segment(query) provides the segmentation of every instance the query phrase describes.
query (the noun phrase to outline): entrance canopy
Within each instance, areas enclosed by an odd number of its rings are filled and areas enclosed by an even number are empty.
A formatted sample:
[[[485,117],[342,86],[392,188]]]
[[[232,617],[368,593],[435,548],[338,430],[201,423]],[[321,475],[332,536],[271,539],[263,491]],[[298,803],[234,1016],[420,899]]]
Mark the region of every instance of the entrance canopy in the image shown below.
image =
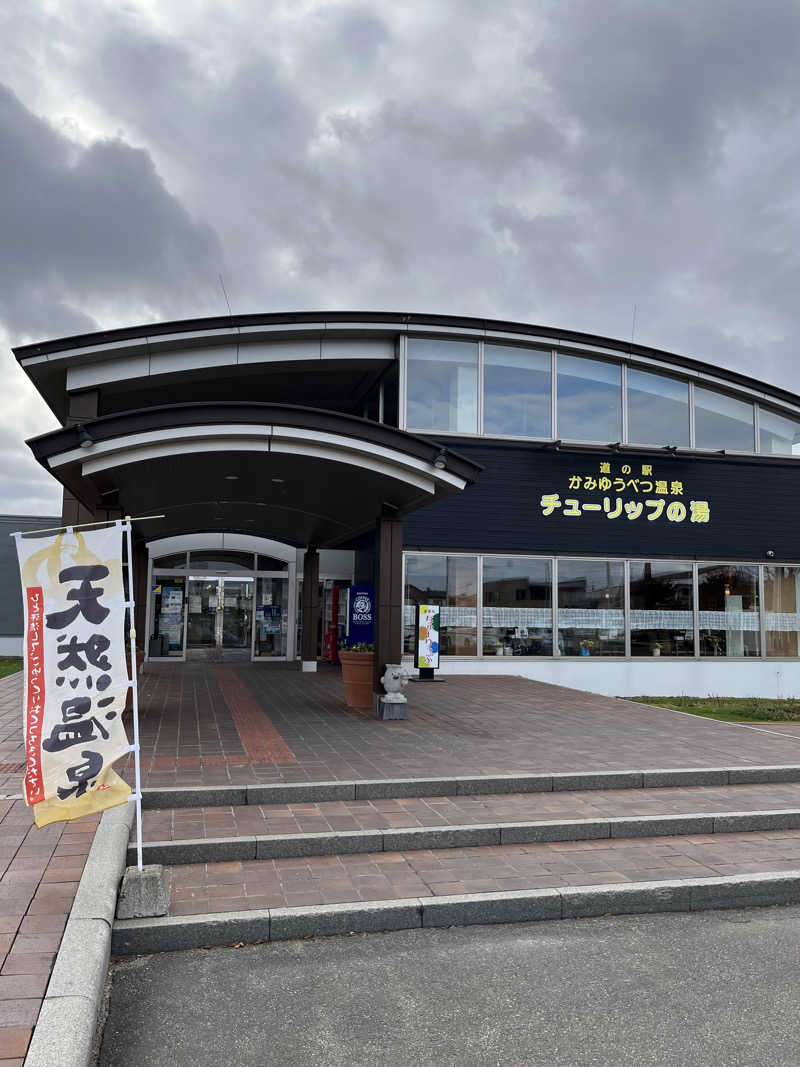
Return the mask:
[[[28,442],[38,461],[90,510],[119,508],[128,515],[164,514],[164,519],[148,523],[147,539],[207,529],[260,533],[297,545],[333,546],[372,528],[380,515],[400,516],[466,487],[479,474],[480,467],[438,445],[385,425],[339,413],[289,405],[227,402],[172,405],[106,416],[37,437]]]

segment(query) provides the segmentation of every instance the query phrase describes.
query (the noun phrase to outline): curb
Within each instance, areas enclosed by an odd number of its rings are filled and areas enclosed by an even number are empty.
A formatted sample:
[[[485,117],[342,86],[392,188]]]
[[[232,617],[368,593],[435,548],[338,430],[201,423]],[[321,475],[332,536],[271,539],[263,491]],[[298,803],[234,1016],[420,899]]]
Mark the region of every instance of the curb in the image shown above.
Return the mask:
[[[124,872],[127,844],[135,812],[134,803],[128,803],[107,810],[103,815],[87,859],[25,1060],[26,1067],[89,1067],[92,1055],[92,1048],[107,975],[118,886]]]
[[[111,948],[115,957],[229,945],[235,942],[251,943],[406,929],[596,917],[611,914],[618,915],[784,905],[800,903],[800,870],[700,879],[682,879],[440,897],[420,898],[244,912],[216,913],[204,916],[182,916],[140,920],[118,920],[113,927]]]
[[[212,786],[151,788],[143,790],[142,807],[149,810],[167,808],[357,800],[514,793],[696,786],[716,786],[800,781],[800,764],[755,766],[751,765],[709,768],[660,768],[632,771],[582,772],[378,780],[329,781],[235,786]]]
[[[607,819],[544,820],[495,824],[477,824],[349,831],[155,841],[143,845],[144,863],[176,866],[206,862],[245,861],[364,853],[405,851],[616,838],[652,837],[800,829],[800,808],[778,810],[612,817]],[[136,847],[128,844],[127,865],[136,863]]]

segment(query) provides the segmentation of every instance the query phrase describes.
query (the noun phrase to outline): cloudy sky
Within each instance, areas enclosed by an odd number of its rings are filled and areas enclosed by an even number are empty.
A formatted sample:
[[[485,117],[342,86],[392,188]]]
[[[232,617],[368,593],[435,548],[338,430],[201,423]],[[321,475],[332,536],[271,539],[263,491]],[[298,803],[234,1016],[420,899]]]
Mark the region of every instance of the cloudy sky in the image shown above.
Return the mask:
[[[347,308],[449,313],[507,318],[630,338],[635,305],[637,339],[800,389],[796,344],[800,281],[800,0],[364,0],[5,0],[0,7],[0,352],[5,364],[0,416],[0,512],[57,513],[59,494],[29,459],[22,440],[55,424],[10,356],[9,345],[106,327],[226,312],[219,274],[223,274],[233,312]]]

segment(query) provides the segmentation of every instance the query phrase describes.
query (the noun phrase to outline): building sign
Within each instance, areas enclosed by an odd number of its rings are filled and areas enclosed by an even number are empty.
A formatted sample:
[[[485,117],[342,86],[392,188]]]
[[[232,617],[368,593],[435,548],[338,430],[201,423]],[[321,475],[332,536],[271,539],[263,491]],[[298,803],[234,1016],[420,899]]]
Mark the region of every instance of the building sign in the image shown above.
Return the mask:
[[[24,699],[23,720],[26,760],[24,798],[33,809],[36,826],[76,818],[126,801],[131,789],[110,767],[129,749],[122,718],[130,683],[125,652],[125,598],[122,575],[122,529],[119,525],[99,531],[67,533],[54,537],[16,538],[22,583],[24,615]]]
[[[418,609],[418,639],[416,665],[418,669],[432,668],[439,669],[439,648],[440,614],[441,609],[439,605],[427,605],[419,604]]]
[[[370,585],[351,585],[348,589],[348,617],[347,634],[348,644],[354,644],[363,642],[371,644],[374,640],[374,588]]]
[[[433,503],[404,518],[404,543],[409,550],[590,556],[641,558],[797,561],[798,556],[797,515],[800,510],[800,460],[717,455],[577,449],[530,443],[456,441],[452,448],[485,468],[474,484],[463,492]]]
[[[575,518],[594,512],[610,520],[619,519],[635,521],[641,518],[650,523],[664,518],[668,522],[710,523],[711,518],[708,500],[687,499],[683,481],[669,476],[672,472],[659,469],[659,477],[652,462],[632,463],[601,460],[595,473],[570,473],[562,492],[543,493],[539,502],[544,518],[559,513],[566,517]]]

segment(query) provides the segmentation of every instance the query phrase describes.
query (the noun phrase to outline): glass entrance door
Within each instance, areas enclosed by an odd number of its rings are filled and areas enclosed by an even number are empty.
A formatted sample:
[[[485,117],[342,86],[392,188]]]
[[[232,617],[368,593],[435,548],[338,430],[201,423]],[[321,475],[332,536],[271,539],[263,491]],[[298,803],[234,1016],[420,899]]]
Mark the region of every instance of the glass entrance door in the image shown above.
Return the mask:
[[[207,579],[190,578],[188,584],[187,636],[186,641],[187,649],[215,649],[217,644],[216,622],[219,592],[219,582],[217,578]]]
[[[218,612],[219,630],[217,644],[221,649],[250,649],[252,628],[253,579],[232,579],[226,578],[219,581],[220,588],[218,598],[221,608]]]
[[[253,614],[252,609],[254,580],[211,577],[207,578],[190,577],[188,584],[188,601],[186,650],[203,650],[220,652],[227,649],[249,651],[251,644]]]

